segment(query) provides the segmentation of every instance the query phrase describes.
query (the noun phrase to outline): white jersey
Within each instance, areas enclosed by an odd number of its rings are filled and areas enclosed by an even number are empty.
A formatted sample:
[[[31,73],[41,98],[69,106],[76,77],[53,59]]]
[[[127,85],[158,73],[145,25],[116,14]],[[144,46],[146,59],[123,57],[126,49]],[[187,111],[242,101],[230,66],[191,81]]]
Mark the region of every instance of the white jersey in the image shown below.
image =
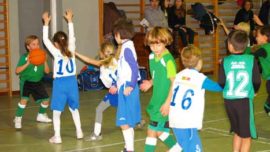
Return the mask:
[[[72,76],[76,74],[76,69],[75,56],[74,51],[75,53],[75,40],[73,23],[68,23],[69,35],[68,40],[68,48],[70,52],[71,50],[72,56],[71,58],[66,57],[62,55],[60,50],[55,47],[49,39],[48,36],[48,26],[43,26],[43,41],[45,45],[54,58],[54,62],[53,77],[56,78],[61,77]]]
[[[103,83],[104,84],[106,88],[110,88],[111,87],[113,82],[116,82],[117,78],[116,74],[117,66],[117,62],[115,58],[113,60],[113,65],[108,66],[110,67],[101,66],[100,69],[100,78]]]
[[[173,95],[170,108],[169,117],[169,124],[171,128],[194,128],[201,129],[202,127],[203,115],[204,111],[205,99],[204,100],[205,91],[202,87],[203,83],[207,77],[203,74],[198,72],[197,70],[191,69],[184,69],[184,70],[180,72],[177,74],[173,84]]]

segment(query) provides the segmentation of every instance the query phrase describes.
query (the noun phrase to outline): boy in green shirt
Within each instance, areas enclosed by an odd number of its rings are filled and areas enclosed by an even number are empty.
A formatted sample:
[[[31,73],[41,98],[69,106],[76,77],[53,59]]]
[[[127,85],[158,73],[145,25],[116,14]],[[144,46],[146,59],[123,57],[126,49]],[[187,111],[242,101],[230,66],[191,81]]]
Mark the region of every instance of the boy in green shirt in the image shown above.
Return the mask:
[[[53,121],[47,116],[46,111],[49,105],[49,97],[41,80],[44,75],[44,73],[49,73],[49,68],[47,62],[41,65],[36,66],[36,65],[31,64],[28,58],[29,52],[30,51],[35,49],[39,49],[40,46],[38,37],[34,35],[31,35],[26,38],[25,42],[25,46],[27,50],[27,53],[26,53],[21,56],[16,68],[16,74],[18,74],[20,78],[20,93],[21,99],[18,105],[14,121],[16,130],[17,129],[21,129],[22,125],[21,124],[23,114],[30,95],[31,93],[36,103],[40,104],[40,107],[39,112],[36,119],[38,122],[43,122],[48,123]]]
[[[150,46],[152,52],[149,56],[150,72],[152,79],[143,81],[140,87],[142,91],[148,91],[153,85],[153,94],[151,98],[150,102],[147,107],[147,112],[150,117],[150,121],[148,129],[146,141],[145,146],[145,152],[154,152],[156,145],[157,141],[157,137],[166,144],[170,151],[174,151],[177,152],[181,151],[181,147],[177,144],[170,132],[168,120],[168,116],[163,116],[162,112],[161,112],[167,100],[171,100],[168,97],[170,91],[176,74],[176,65],[173,57],[165,47],[172,42],[172,38],[170,33],[167,28],[155,27],[148,32],[145,39],[145,43]]]

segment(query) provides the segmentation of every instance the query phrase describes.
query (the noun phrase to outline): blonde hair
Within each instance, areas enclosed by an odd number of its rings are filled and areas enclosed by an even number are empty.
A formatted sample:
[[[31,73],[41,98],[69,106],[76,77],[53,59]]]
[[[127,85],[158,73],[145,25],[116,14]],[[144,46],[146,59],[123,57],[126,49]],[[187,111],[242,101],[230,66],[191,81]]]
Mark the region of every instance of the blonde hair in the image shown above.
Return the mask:
[[[166,46],[171,44],[173,40],[172,36],[171,35],[171,34],[167,28],[159,27],[155,27],[153,28],[148,32],[147,33],[145,37],[145,45],[149,45],[153,44],[162,43],[166,45]]]
[[[101,54],[105,54],[105,52],[107,49],[111,49],[112,51],[112,52],[109,57],[107,57],[101,60],[101,65],[105,65],[103,66],[108,67],[114,65],[113,60],[114,56],[114,52],[115,48],[113,44],[110,42],[105,42],[101,44],[100,53]]]
[[[29,51],[27,47],[29,45],[35,40],[39,40],[37,36],[35,35],[30,35],[26,37],[25,42],[25,47],[27,51]]]
[[[186,69],[187,68],[196,68],[196,67],[198,63],[201,58],[201,54],[202,54],[200,49],[197,47],[193,45],[188,45],[188,46],[183,48],[181,52],[181,56],[182,62]]]
[[[250,33],[250,24],[245,22],[241,22],[237,24],[237,29],[240,30],[244,31],[245,32],[249,35]]]

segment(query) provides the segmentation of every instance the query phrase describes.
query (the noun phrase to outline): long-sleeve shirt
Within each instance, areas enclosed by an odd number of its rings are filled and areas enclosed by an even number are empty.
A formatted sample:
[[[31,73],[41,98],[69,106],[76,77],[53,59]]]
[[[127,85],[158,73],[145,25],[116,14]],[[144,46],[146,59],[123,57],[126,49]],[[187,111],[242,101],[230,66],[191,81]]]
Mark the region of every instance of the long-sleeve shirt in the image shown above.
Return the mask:
[[[160,7],[156,9],[154,9],[150,7],[145,9],[145,13],[144,15],[145,19],[149,22],[150,26],[151,27],[158,26],[167,28],[168,26],[168,22],[165,16]]]
[[[73,57],[69,58],[63,55],[59,49],[55,47],[51,41],[49,39],[48,34],[49,36],[48,30],[49,32],[48,26],[43,26],[43,41],[45,45],[54,58],[54,64],[53,77],[55,78],[68,76],[72,76],[76,74],[76,68],[75,57],[74,53],[76,48],[75,43],[76,39],[75,39],[73,23],[68,23],[69,36],[68,41],[68,48],[71,53],[72,53],[72,56]]]

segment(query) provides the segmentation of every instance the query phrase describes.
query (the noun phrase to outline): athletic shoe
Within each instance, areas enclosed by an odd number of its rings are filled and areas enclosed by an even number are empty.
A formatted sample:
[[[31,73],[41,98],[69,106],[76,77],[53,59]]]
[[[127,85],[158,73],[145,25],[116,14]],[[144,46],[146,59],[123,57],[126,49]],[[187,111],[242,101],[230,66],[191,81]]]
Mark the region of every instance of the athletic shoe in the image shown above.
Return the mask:
[[[15,128],[17,129],[21,129],[22,127],[21,123],[22,121],[22,117],[18,117],[16,116],[14,120]]]
[[[40,114],[40,112],[37,116],[36,120],[39,122],[48,123],[52,122],[52,120],[46,115],[48,114]]]
[[[87,141],[97,141],[102,140],[102,135],[101,134],[97,135],[93,132],[90,136],[88,140],[87,138]]]
[[[144,127],[146,122],[144,121],[146,120],[141,120],[141,122],[137,124],[135,128],[138,129],[143,129],[143,127]]]
[[[62,141],[61,137],[54,136],[50,138],[49,141],[50,143],[54,144],[58,144],[62,143]]]

